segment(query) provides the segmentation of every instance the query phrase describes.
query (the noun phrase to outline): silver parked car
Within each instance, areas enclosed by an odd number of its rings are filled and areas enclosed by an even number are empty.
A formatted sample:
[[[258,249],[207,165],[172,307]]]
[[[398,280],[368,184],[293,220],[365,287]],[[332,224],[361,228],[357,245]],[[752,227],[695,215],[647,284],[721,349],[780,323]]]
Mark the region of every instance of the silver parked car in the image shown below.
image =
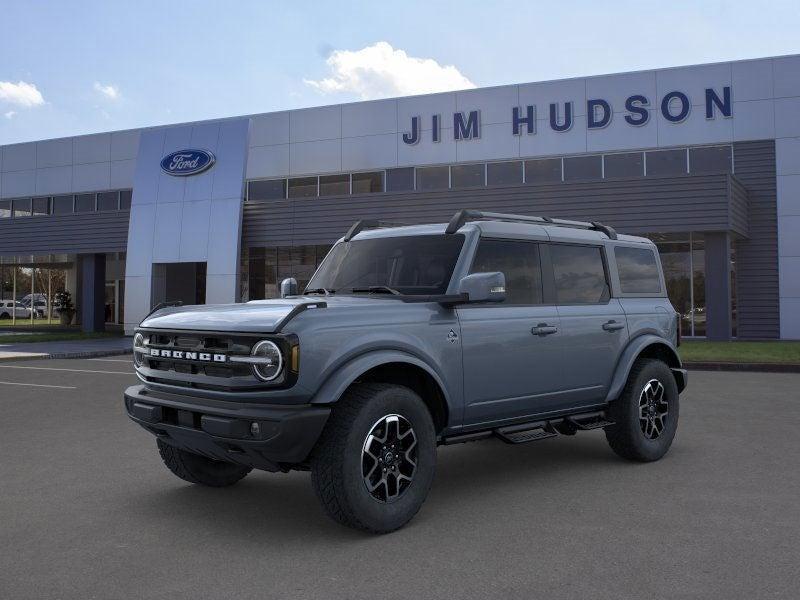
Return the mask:
[[[392,531],[407,523],[422,506],[433,480],[437,446],[494,437],[515,444],[602,428],[613,451],[627,459],[646,462],[660,459],[670,448],[678,423],[679,395],[688,381],[678,355],[678,316],[669,301],[655,244],[646,239],[622,235],[601,224],[463,210],[447,224],[387,227],[375,222],[358,222],[335,244],[302,294],[293,280],[283,281],[281,299],[215,306],[163,307],[145,318],[134,337],[134,361],[141,384],[125,390],[125,405],[131,418],[155,436],[162,459],[176,476],[193,483],[220,487],[234,484],[254,468],[270,471],[310,470],[312,483],[327,513],[342,524],[374,532]]]

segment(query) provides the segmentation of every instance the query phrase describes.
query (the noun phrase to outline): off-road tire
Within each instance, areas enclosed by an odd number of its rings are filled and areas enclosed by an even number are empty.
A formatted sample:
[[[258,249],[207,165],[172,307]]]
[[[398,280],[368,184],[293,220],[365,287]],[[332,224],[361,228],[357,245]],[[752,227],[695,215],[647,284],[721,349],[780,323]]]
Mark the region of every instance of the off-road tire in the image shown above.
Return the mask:
[[[327,514],[342,525],[374,533],[388,533],[401,527],[412,519],[425,501],[434,477],[436,457],[436,434],[430,412],[419,396],[411,390],[403,386],[378,383],[363,383],[352,386],[336,404],[311,456],[311,476],[314,489]],[[367,488],[362,465],[362,453],[367,437],[375,424],[388,415],[400,415],[412,428],[417,442],[416,465],[412,479],[407,488],[392,502],[383,502],[373,496]]]
[[[157,444],[160,456],[167,467],[174,475],[188,482],[213,487],[226,487],[235,484],[247,475],[252,469],[248,467],[228,462],[213,460],[172,446],[158,439]]]
[[[608,414],[614,424],[606,427],[605,432],[608,443],[614,452],[621,457],[632,461],[647,462],[658,460],[666,454],[672,444],[677,428],[679,412],[679,392],[672,372],[663,361],[652,359],[641,359],[635,363],[630,372],[628,380],[622,393],[618,399],[611,403]],[[649,439],[645,433],[640,418],[640,399],[648,383],[654,380],[659,382],[663,388],[663,398],[667,405],[667,409],[662,432],[654,439]]]

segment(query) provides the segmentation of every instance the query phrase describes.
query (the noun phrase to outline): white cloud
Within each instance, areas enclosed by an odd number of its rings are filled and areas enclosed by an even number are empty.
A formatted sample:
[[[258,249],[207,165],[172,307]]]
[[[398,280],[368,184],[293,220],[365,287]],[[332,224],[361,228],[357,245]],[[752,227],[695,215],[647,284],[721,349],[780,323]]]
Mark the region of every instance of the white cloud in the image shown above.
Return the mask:
[[[303,79],[306,84],[325,94],[341,92],[351,92],[363,99],[367,99],[428,93],[471,88],[477,87],[453,65],[441,65],[435,59],[410,57],[405,51],[393,48],[388,42],[381,41],[357,51],[343,50],[334,50],[326,60],[331,76],[318,80]]]
[[[0,100],[5,102],[23,107],[31,107],[44,104],[44,100],[42,95],[36,87],[36,85],[22,81],[15,83],[8,81],[0,81]]]
[[[12,111],[14,110],[6,112],[5,111],[4,116],[5,118],[10,120],[11,119],[17,114],[16,111]]]
[[[117,100],[121,98],[121,94],[118,87],[111,84],[104,85],[99,82],[94,82],[93,89],[109,100]]]

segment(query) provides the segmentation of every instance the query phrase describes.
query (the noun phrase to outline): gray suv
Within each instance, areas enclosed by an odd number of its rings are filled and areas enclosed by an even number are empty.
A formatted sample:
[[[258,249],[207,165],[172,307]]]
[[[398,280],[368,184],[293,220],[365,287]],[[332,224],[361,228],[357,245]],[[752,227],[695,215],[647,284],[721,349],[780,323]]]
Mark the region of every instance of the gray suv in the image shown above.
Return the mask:
[[[328,514],[342,524],[373,532],[389,532],[406,524],[422,506],[434,478],[437,446],[496,437],[512,445],[602,427],[613,451],[628,460],[651,461],[661,458],[670,447],[677,428],[679,397],[687,379],[675,347],[679,344],[678,316],[668,300],[656,246],[647,239],[621,235],[603,224],[462,210],[448,224],[390,227],[383,223],[359,221],[335,244],[301,295],[293,279],[281,283],[281,298],[229,305],[162,307],[144,319],[134,336],[134,362],[141,384],[125,390],[128,416],[155,436],[162,460],[175,475],[189,482],[217,487],[235,484],[254,468],[269,471],[310,470],[314,490]]]

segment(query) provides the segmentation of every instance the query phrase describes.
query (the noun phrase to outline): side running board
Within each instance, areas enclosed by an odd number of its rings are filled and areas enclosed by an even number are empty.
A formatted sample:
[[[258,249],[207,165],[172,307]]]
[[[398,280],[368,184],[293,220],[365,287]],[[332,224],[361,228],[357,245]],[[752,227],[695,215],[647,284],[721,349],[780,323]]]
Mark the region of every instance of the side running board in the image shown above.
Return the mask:
[[[587,431],[601,428],[614,424],[608,420],[602,410],[593,412],[585,413],[545,420],[533,421],[504,427],[461,434],[445,438],[441,442],[449,445],[463,442],[474,441],[494,436],[509,444],[519,444],[556,437],[560,434],[567,435],[572,435],[578,431]]]

